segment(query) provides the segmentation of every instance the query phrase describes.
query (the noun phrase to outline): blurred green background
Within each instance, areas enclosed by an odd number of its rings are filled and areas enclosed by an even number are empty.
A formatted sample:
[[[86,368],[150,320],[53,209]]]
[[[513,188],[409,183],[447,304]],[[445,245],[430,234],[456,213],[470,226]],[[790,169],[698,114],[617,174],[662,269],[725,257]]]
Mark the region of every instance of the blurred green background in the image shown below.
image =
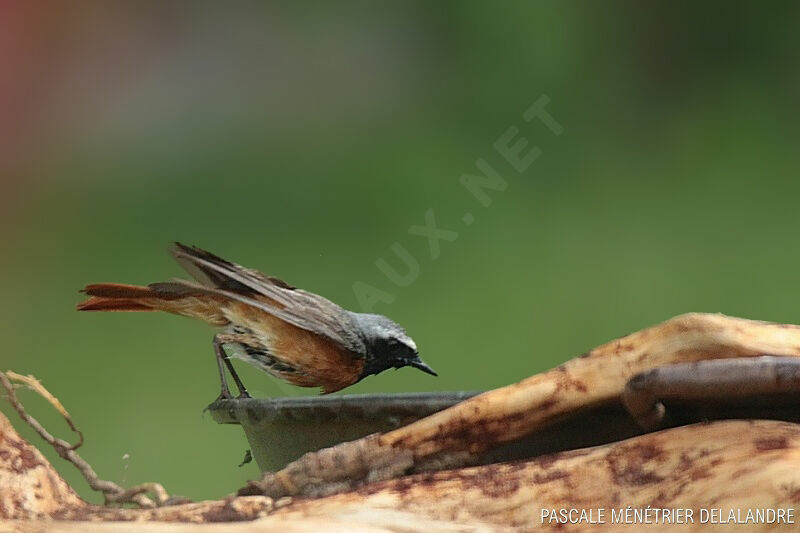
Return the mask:
[[[173,239],[197,245],[358,309],[352,285],[360,280],[393,295],[393,302],[374,307],[405,325],[440,378],[409,369],[373,376],[345,391],[351,393],[494,388],[540,372],[606,341],[687,311],[707,311],[800,324],[796,285],[800,151],[798,109],[800,3],[444,2],[251,3],[169,2],[46,4],[8,1],[0,9],[1,212],[2,368],[36,375],[65,404],[88,438],[81,452],[102,476],[127,485],[152,479],[189,498],[220,497],[258,475],[255,464],[237,468],[248,445],[238,427],[217,425],[201,411],[218,393],[210,327],[166,314],[78,314],[78,289],[90,281],[146,283],[183,275],[165,251]],[[493,150],[493,142],[512,125],[543,153],[524,174],[517,173]],[[458,182],[483,157],[509,182],[506,191],[489,191],[493,203],[485,208]],[[420,262],[418,279],[398,288],[375,265],[380,257],[403,270],[390,246],[399,242]],[[433,261],[426,239],[407,233],[433,207],[439,227],[460,232]],[[236,363],[254,395],[314,394],[314,390],[282,388],[266,375]],[[542,94],[551,98],[547,109],[565,129],[560,137],[520,116]],[[19,392],[33,414],[66,438],[64,424],[34,393]],[[96,501],[73,470],[48,451],[47,455],[82,494]],[[476,218],[469,227],[461,221],[467,211]]]

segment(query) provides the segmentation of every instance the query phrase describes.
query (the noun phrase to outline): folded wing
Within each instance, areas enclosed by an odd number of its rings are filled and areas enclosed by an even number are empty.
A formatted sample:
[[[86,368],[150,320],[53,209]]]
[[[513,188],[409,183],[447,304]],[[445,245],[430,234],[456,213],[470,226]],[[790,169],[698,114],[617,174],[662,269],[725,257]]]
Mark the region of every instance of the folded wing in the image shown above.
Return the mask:
[[[210,291],[255,307],[300,328],[323,336],[356,355],[363,355],[365,351],[364,342],[358,334],[356,325],[345,310],[321,296],[298,289],[281,280],[230,262],[197,247],[189,247],[176,242],[171,253],[185,270]]]

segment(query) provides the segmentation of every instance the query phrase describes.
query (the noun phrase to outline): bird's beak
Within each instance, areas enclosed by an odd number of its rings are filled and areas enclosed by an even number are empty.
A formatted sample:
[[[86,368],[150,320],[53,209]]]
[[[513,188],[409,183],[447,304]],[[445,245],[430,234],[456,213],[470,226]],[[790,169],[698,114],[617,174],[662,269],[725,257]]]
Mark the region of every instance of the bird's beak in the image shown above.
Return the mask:
[[[433,376],[438,376],[438,374],[430,367],[419,358],[417,357],[409,362],[408,365],[418,369],[424,372]]]

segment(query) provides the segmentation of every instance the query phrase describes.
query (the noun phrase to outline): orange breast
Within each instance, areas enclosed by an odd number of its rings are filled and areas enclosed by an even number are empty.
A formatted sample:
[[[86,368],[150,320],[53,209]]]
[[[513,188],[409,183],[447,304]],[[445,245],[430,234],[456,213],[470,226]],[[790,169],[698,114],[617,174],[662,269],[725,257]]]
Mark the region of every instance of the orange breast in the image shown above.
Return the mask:
[[[281,377],[292,384],[305,387],[321,387],[324,393],[330,393],[346,387],[358,381],[365,363],[364,359],[339,346],[333,342],[321,336],[290,324],[264,311],[239,302],[229,302],[222,311],[231,322],[252,330],[254,334],[273,356],[297,370],[291,373],[280,373]]]

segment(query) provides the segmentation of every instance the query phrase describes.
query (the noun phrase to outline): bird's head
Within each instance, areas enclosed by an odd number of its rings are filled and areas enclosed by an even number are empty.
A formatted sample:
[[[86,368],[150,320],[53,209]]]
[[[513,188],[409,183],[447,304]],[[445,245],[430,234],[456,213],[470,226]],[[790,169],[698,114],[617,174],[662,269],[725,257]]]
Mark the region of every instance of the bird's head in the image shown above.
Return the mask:
[[[438,376],[436,372],[420,359],[415,343],[400,325],[385,316],[373,314],[353,313],[358,324],[367,349],[365,366],[362,372],[362,377],[377,374],[389,368],[398,368],[410,366],[434,376]]]

